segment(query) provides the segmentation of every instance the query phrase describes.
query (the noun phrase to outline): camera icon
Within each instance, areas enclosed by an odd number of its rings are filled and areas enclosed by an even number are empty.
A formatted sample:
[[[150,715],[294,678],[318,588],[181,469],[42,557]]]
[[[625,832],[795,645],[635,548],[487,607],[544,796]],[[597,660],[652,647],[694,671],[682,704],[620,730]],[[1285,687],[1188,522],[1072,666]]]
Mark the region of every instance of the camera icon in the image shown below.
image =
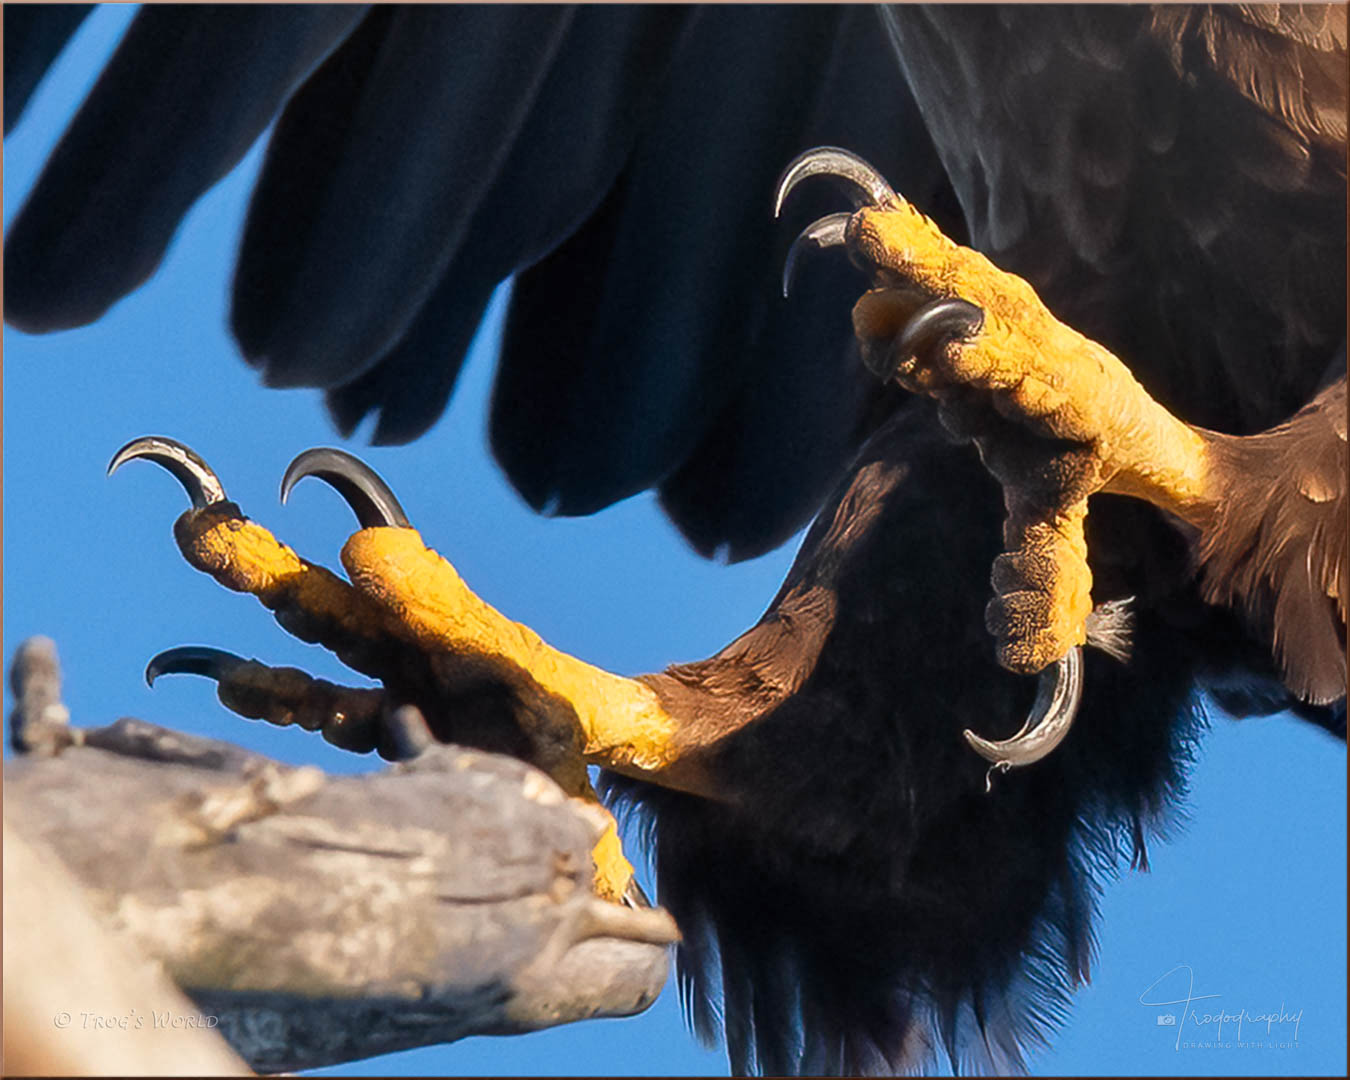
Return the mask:
[[[1156,1019],[1157,1026],[1176,1026],[1176,1018],[1175,1014],[1167,1014],[1159,1014]]]

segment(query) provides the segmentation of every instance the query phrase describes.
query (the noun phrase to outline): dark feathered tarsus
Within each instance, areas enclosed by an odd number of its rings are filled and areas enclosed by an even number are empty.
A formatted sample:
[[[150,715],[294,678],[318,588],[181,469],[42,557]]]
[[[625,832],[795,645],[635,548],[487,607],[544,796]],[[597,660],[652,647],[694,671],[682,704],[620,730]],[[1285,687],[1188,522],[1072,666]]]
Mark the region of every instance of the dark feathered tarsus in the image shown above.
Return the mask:
[[[727,1043],[735,1071],[918,1071],[943,1053],[963,1069],[1016,1070],[1062,1019],[1070,992],[1089,976],[1093,914],[1101,884],[1123,861],[1142,860],[1142,840],[1176,799],[1198,721],[1190,699],[1194,658],[1215,640],[1213,623],[1182,630],[1144,611],[1136,664],[1147,665],[1149,681],[1098,653],[1092,654],[1080,729],[1039,769],[999,780],[993,799],[984,795],[985,763],[963,751],[959,729],[973,716],[996,735],[1009,735],[1023,720],[1031,688],[998,667],[982,628],[983,592],[948,588],[951,581],[984,576],[1001,540],[998,492],[970,450],[952,447],[927,405],[894,416],[870,441],[813,526],[781,592],[759,623],[714,657],[647,678],[684,726],[728,732],[706,761],[726,801],[707,801],[618,778],[610,789],[650,825],[661,902],[671,908],[686,935],[680,954],[697,1031],[715,1032],[711,1002],[721,992]],[[1187,550],[1178,539],[1170,556],[1184,566]]]

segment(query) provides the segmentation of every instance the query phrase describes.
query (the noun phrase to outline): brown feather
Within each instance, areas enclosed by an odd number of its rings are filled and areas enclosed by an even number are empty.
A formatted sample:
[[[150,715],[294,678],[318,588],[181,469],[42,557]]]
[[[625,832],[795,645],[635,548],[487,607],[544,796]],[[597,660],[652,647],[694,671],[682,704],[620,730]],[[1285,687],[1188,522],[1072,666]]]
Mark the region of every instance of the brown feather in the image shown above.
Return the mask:
[[[1207,601],[1237,607],[1274,648],[1289,688],[1305,700],[1322,705],[1346,695],[1347,558],[1348,554],[1346,445],[1346,379],[1342,377],[1290,420],[1266,432],[1244,438],[1218,436],[1213,439],[1214,468],[1225,491],[1217,520],[1203,532],[1196,548],[1201,561],[1203,595]]]

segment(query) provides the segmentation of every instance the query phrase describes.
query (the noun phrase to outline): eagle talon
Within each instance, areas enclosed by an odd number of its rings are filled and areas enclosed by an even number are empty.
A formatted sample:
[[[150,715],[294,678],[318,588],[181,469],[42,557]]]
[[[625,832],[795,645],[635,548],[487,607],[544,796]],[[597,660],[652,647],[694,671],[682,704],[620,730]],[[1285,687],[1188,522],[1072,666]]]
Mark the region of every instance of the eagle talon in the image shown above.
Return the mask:
[[[993,772],[1001,772],[1031,764],[1044,758],[1064,740],[1076,716],[1081,699],[1083,684],[1081,647],[1075,647],[1056,663],[1053,672],[1048,670],[1040,674],[1037,696],[1027,719],[1017,733],[1006,740],[989,741],[967,728],[963,733],[967,742],[979,755],[993,764],[985,785],[988,792]]]
[[[448,562],[426,547],[388,485],[362,461],[341,450],[320,447],[300,454],[285,471],[280,492],[283,503],[298,481],[313,474],[334,487],[354,511],[361,526],[342,549],[349,582],[301,558],[226,500],[220,481],[195,452],[172,440],[150,437],[132,441],[114,456],[110,472],[134,457],[147,457],[169,468],[186,488],[194,505],[174,523],[175,538],[188,561],[227,587],[256,596],[288,631],[303,640],[321,643],[350,666],[381,681],[383,688],[342,687],[289,667],[274,667],[202,645],[169,649],[150,660],[146,674],[151,684],[163,674],[194,674],[214,679],[221,704],[243,717],[314,731],[338,748],[403,762],[415,758],[440,737],[466,735],[467,744],[512,753],[550,775],[568,796],[599,805],[586,773],[587,761],[645,774],[665,768],[679,755],[669,714],[648,685],[603,671],[552,649],[527,628],[510,621],[471,592]],[[652,906],[633,878],[611,818],[594,848],[596,894],[639,911]],[[476,691],[488,679],[506,687],[499,730],[484,721]]]
[[[782,293],[784,298],[788,297],[797,266],[805,253],[844,245],[847,226],[852,216],[849,212],[838,212],[821,217],[804,228],[793,241],[785,258],[782,276]]]
[[[404,762],[416,759],[437,741],[422,710],[413,704],[403,704],[384,715],[385,740],[381,743],[380,754],[388,760]],[[388,753],[384,743],[388,743]]]
[[[835,147],[820,147],[804,152],[791,162],[780,177],[775,193],[774,218],[779,217],[788,196],[801,181],[812,176],[826,176],[835,181],[856,210],[864,207],[885,208],[898,202],[895,192],[872,165],[849,151]],[[785,259],[782,280],[783,297],[788,296],[796,268],[804,252],[821,250],[845,245],[847,227],[852,217],[850,212],[838,212],[820,218],[810,224],[794,239]]]
[[[1008,430],[965,424],[986,465],[1003,486],[1008,514],[1003,537],[1010,550],[995,566],[996,595],[986,620],[998,643],[998,662],[1014,672],[1042,672],[1037,700],[1020,732],[998,743],[965,731],[968,743],[1000,772],[1045,758],[1064,738],[1076,714],[1082,689],[1081,646],[1086,637],[1084,620],[1091,610],[1091,576],[1083,531],[1088,495],[1104,488],[1135,494],[1154,454],[1140,453],[1144,466],[1098,457],[1097,446],[1129,446],[1176,422],[1156,409],[1116,358],[1053,318],[1026,283],[945,237],[936,225],[890,189],[871,166],[844,150],[824,148],[804,154],[789,165],[778,185],[776,212],[799,181],[815,174],[844,180],[855,212],[827,216],[808,226],[790,247],[784,284],[788,284],[802,251],[843,244],[854,263],[873,274],[873,287],[854,305],[853,322],[865,365],[881,378],[936,398],[952,419],[963,421],[965,412],[994,413],[1025,425]],[[1100,402],[1109,399],[1139,404],[1132,419],[1103,413]],[[1065,453],[1064,443],[1084,448],[1076,458]],[[1182,430],[1173,441],[1183,445],[1190,434]]]
[[[943,297],[929,301],[917,309],[907,321],[893,348],[892,355],[894,363],[888,375],[892,376],[916,357],[929,355],[938,348],[952,342],[969,340],[979,333],[984,324],[984,311],[976,305],[958,298]]]
[[[364,754],[376,749],[385,760],[403,760],[420,752],[416,721],[422,717],[418,709],[412,717],[402,709],[389,710],[384,690],[340,686],[289,667],[274,667],[208,646],[184,646],[163,651],[150,660],[145,675],[150,686],[162,674],[188,674],[211,678],[216,684],[217,694],[223,705],[241,716],[283,727],[296,725],[307,731],[318,731],[325,740],[343,750]]]
[[[623,895],[623,902],[625,906],[637,910],[649,910],[653,908],[653,904],[638,882],[636,876],[632,876],[629,881]]]
[[[894,205],[898,201],[894,190],[873,166],[857,155],[842,148],[826,146],[807,150],[794,159],[785,169],[776,186],[774,216],[778,217],[789,194],[804,179],[816,175],[826,176],[835,181],[857,210],[867,206],[882,208]]]
[[[131,440],[115,453],[107,468],[107,475],[111,476],[126,462],[139,458],[153,461],[166,469],[178,479],[191,499],[193,508],[199,510],[227,500],[223,486],[214,472],[195,451],[174,439],[157,436],[147,436]]]
[[[205,646],[181,646],[160,652],[149,661],[145,671],[145,678],[148,686],[153,687],[160,675],[188,674],[206,677],[219,682],[227,678],[248,661],[238,655],[216,648]]]
[[[284,505],[296,483],[306,476],[314,476],[326,482],[340,494],[352,509],[363,528],[380,527],[411,528],[411,524],[398,500],[386,483],[374,470],[352,454],[336,448],[313,448],[298,455],[286,469],[281,485],[280,500]]]

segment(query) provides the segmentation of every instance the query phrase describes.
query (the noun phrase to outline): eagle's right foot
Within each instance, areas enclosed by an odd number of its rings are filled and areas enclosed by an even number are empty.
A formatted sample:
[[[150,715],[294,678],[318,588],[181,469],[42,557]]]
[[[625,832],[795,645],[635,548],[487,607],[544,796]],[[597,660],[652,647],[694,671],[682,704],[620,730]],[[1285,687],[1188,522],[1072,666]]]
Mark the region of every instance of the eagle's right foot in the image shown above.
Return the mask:
[[[994,266],[987,258],[946,238],[935,224],[894,192],[867,163],[844,150],[825,148],[805,153],[789,166],[779,184],[778,205],[805,176],[828,175],[841,182],[856,211],[826,217],[806,228],[788,257],[788,273],[802,249],[841,245],[873,281],[853,311],[854,329],[869,369],[937,400],[946,426],[977,444],[985,464],[1005,489],[1005,550],[991,572],[995,595],[985,615],[1003,667],[1029,675],[1057,663],[1055,684],[1043,683],[1042,704],[1055,717],[1072,719],[1078,675],[1064,667],[1087,640],[1093,607],[1084,526],[1089,495],[1104,490],[1141,497],[1195,524],[1203,524],[1213,507],[1206,438],[1158,406],[1113,354],[1053,317],[1025,281]],[[1047,754],[1067,729],[1067,720],[1051,732],[1021,732],[997,759],[983,740],[967,736],[981,753],[1003,765],[1021,764]]]

